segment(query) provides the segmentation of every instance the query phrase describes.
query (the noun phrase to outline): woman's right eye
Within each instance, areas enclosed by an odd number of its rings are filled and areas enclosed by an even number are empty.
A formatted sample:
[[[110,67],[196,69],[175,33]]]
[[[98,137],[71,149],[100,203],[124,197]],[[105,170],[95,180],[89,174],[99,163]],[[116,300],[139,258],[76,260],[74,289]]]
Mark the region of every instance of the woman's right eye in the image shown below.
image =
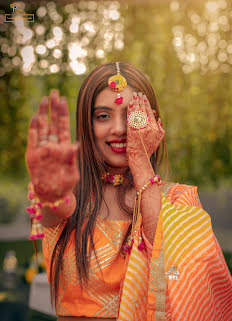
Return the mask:
[[[105,116],[107,117],[108,115],[105,114],[101,115],[95,117],[98,119],[105,119],[104,115]]]

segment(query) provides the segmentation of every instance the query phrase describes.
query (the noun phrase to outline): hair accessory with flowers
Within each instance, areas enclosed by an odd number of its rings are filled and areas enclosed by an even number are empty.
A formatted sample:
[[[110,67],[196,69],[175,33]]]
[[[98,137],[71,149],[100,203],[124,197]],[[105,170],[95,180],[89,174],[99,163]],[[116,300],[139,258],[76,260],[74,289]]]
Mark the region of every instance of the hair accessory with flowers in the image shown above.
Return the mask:
[[[117,97],[114,102],[119,105],[123,103],[123,98],[120,94],[119,92],[123,90],[127,85],[127,81],[126,80],[120,73],[120,71],[119,62],[116,62],[116,64],[117,74],[110,77],[108,81],[108,84],[111,89],[117,92]]]

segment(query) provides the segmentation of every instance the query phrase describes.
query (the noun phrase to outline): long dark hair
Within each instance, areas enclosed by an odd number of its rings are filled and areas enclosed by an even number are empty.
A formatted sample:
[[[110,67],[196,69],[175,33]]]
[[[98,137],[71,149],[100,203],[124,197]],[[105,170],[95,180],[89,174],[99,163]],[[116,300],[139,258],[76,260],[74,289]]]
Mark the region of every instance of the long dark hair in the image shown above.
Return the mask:
[[[75,252],[77,273],[81,286],[88,284],[88,279],[90,256],[92,250],[95,252],[93,241],[93,236],[96,219],[103,199],[103,183],[100,178],[103,173],[108,170],[96,142],[93,130],[93,109],[96,97],[102,90],[108,86],[108,78],[116,73],[116,63],[106,63],[93,70],[84,81],[79,92],[77,103],[76,118],[76,138],[80,143],[80,150],[78,155],[80,174],[80,179],[74,191],[76,197],[77,205],[73,215],[69,218],[55,247],[52,255],[50,271],[51,293],[51,297],[57,306],[60,276],[63,266],[63,257],[70,235],[74,230],[75,240]],[[152,109],[156,110],[156,119],[161,118],[159,108],[155,94],[147,78],[135,67],[127,63],[122,62],[119,64],[121,74],[126,78],[128,85],[137,91],[139,91],[146,95],[151,105]],[[129,166],[126,175],[127,179],[127,183],[119,186],[117,198],[120,209],[129,215],[133,214],[133,208],[128,207],[125,203],[125,198],[126,192],[133,186],[133,179]],[[168,164],[168,160],[166,143],[164,139],[156,152],[152,155],[150,160],[155,173],[158,173],[161,165],[165,163],[166,167],[164,172],[167,173]],[[129,229],[125,239],[130,231]]]

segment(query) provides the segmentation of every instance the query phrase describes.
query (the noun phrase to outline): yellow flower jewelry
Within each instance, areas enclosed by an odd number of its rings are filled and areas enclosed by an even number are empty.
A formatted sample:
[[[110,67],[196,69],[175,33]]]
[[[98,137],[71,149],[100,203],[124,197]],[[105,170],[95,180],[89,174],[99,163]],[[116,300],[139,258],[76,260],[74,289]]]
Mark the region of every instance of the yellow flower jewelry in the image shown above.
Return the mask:
[[[114,175],[107,172],[108,173],[104,173],[101,178],[103,180],[107,183],[111,183],[114,186],[122,185],[126,179],[125,178],[122,174],[116,174]]]
[[[122,75],[118,74],[117,75],[111,76],[108,81],[108,83],[109,87],[115,91],[121,91],[127,86],[127,82],[125,78]]]
[[[120,74],[120,71],[119,62],[116,62],[116,64],[117,74],[110,77],[108,81],[108,86],[113,90],[117,92],[121,91],[127,86],[127,82],[125,78]],[[121,93],[117,93],[117,97],[115,101],[114,102],[119,105],[123,103],[123,97],[119,94]]]

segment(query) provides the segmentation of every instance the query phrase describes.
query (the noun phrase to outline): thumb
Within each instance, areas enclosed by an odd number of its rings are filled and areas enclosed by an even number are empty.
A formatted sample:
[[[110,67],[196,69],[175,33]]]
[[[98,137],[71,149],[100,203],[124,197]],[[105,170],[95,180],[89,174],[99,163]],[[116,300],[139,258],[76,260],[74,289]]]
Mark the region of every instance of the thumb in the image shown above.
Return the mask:
[[[66,163],[70,165],[72,165],[74,163],[74,159],[76,158],[78,150],[80,149],[80,143],[78,142],[76,142],[65,154],[64,156],[65,162]]]
[[[80,142],[78,141],[77,140],[74,144],[74,150],[77,151],[80,149]]]

